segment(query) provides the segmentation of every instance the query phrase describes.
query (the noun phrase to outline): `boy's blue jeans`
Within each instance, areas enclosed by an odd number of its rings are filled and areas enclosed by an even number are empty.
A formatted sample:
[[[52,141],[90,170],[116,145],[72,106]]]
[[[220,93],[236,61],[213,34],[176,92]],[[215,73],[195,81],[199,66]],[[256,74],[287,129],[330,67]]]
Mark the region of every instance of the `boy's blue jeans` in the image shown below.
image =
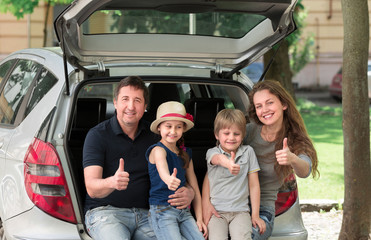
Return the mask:
[[[177,209],[169,205],[150,205],[149,216],[149,221],[156,235],[157,239],[162,240],[180,240],[184,239],[191,240],[195,239],[204,240],[203,234],[200,232],[194,219],[188,208],[184,209]]]
[[[156,239],[155,235],[148,221],[148,209],[128,208],[118,208],[110,206],[104,206],[88,210],[85,217],[86,228],[93,239],[108,240],[124,239],[131,240],[131,239],[138,240]]]

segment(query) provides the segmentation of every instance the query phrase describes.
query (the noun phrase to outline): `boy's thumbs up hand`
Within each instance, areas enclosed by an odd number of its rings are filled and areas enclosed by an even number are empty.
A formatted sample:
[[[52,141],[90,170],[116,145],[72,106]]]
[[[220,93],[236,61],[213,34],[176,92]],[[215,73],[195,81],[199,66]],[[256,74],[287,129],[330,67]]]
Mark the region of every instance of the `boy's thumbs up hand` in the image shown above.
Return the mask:
[[[126,190],[129,183],[129,173],[125,172],[124,169],[124,159],[122,158],[120,158],[119,168],[117,170],[114,176],[113,177],[113,187],[118,190]]]
[[[240,165],[239,165],[235,163],[235,158],[236,154],[235,152],[231,152],[231,158],[229,160],[228,165],[228,169],[232,175],[238,175],[240,170]]]
[[[284,138],[283,142],[283,146],[282,150],[280,150],[276,151],[276,157],[278,164],[283,165],[291,165],[290,157],[292,154],[288,146],[287,139],[288,138]]]
[[[181,182],[181,180],[176,177],[177,173],[177,169],[175,167],[173,170],[173,173],[171,174],[166,182],[166,183],[168,186],[169,190],[176,191],[176,190],[179,186]]]

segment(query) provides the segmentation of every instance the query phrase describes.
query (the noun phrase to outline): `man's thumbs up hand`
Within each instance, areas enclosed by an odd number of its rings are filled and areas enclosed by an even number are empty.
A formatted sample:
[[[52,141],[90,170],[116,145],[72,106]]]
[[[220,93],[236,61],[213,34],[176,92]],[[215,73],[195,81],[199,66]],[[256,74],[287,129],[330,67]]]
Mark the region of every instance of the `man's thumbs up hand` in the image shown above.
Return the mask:
[[[119,168],[117,170],[114,176],[113,177],[113,187],[118,190],[126,190],[129,183],[129,173],[125,172],[124,169],[124,159],[122,158],[120,158]]]
[[[122,158],[120,158],[119,167],[117,171],[119,171],[123,172],[124,170],[124,159]]]
[[[177,173],[177,169],[175,168],[174,167],[173,172],[169,177],[166,182],[167,186],[168,186],[169,190],[176,191],[179,186],[181,182],[181,180],[176,177]]]

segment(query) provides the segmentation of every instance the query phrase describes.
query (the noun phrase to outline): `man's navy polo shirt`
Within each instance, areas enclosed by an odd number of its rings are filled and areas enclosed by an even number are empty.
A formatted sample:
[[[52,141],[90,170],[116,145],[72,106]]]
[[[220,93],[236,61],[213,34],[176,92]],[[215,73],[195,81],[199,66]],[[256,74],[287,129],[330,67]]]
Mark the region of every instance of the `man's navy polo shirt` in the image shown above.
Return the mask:
[[[116,114],[112,118],[100,123],[89,131],[85,140],[83,151],[83,167],[95,165],[103,167],[103,178],[113,176],[119,167],[120,158],[124,158],[124,170],[129,173],[129,183],[127,189],[122,191],[114,190],[111,194],[104,198],[91,198],[87,193],[85,204],[85,211],[98,207],[109,205],[122,208],[149,208],[148,204],[150,183],[148,172],[148,164],[145,157],[145,153],[148,147],[155,143],[159,140],[159,136],[151,132],[149,128],[149,123],[143,120],[139,121],[138,131],[134,140],[128,137],[122,130],[118,122]]]

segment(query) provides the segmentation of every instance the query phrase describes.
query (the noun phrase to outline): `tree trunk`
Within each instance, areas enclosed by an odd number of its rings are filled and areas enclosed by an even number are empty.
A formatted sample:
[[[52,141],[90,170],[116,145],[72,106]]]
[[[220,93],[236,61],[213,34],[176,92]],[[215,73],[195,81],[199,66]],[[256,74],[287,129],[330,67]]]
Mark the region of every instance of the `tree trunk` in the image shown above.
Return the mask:
[[[344,31],[343,70],[342,90],[343,98],[343,122],[344,144],[344,171],[345,191],[343,211],[343,220],[339,239],[369,239],[371,219],[371,180],[370,157],[370,127],[368,91],[367,82],[367,65],[369,50],[369,28],[368,5],[367,0],[342,0]]]
[[[46,13],[45,13],[46,15],[44,21],[44,25],[43,34],[44,32],[43,41],[43,47],[46,47],[47,43],[47,39],[48,31],[47,29],[49,17],[50,7],[51,0],[48,0],[47,4],[46,5]]]
[[[282,85],[291,95],[295,100],[295,96],[294,89],[292,83],[292,79],[293,75],[290,67],[289,50],[288,42],[284,39],[275,57],[273,62],[270,67],[270,68],[266,74],[265,79],[271,79],[279,81]],[[267,66],[273,56],[276,49],[269,50],[264,56],[264,66]]]

